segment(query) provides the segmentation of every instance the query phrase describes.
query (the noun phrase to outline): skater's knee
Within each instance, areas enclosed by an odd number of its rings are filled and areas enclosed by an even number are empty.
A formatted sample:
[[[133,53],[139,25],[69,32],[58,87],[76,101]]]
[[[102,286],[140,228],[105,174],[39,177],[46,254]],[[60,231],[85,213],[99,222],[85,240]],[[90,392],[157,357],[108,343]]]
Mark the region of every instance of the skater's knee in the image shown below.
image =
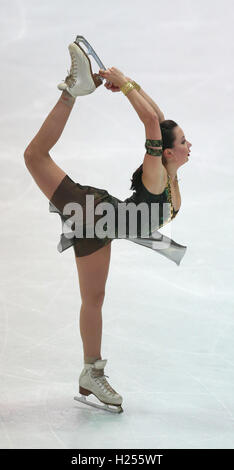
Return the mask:
[[[28,146],[24,152],[24,158],[26,166],[27,166],[32,159],[33,157],[33,152],[31,148],[29,147]]]
[[[29,144],[29,145],[24,152],[24,158],[26,166],[31,166],[33,163],[38,161],[39,157],[41,158],[43,155],[43,154],[36,146]]]
[[[35,159],[37,154],[36,149],[32,146],[29,145],[24,152],[24,158],[26,166],[30,166]]]
[[[87,293],[87,294],[82,296],[82,306],[84,307],[88,307],[94,309],[100,309],[102,306],[104,301],[105,295],[105,290],[99,290],[101,291],[96,291]]]

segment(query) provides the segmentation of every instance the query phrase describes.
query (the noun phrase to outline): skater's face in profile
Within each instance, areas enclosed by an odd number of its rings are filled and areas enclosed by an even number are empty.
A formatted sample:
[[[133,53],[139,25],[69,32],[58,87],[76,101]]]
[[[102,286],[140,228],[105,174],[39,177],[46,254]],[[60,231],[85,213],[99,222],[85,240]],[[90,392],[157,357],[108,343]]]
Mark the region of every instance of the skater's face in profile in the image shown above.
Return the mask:
[[[176,126],[173,130],[175,137],[174,144],[172,149],[167,149],[166,156],[171,157],[175,162],[178,166],[180,166],[187,162],[189,160],[189,156],[190,148],[192,145],[186,138],[183,130],[178,126]]]

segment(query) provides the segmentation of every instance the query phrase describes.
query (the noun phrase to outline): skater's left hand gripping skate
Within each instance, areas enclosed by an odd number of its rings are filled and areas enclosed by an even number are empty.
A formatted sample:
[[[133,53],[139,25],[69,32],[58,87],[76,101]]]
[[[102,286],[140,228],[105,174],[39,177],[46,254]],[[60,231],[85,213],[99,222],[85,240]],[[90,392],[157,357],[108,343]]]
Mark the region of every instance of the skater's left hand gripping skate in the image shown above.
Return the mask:
[[[111,82],[114,87],[122,87],[123,84],[127,82],[127,80],[125,76],[121,71],[114,67],[111,68],[106,70],[104,70],[100,69],[99,72],[100,76],[104,78],[106,78],[107,81]]]
[[[106,81],[106,83],[104,85],[107,89],[113,92],[119,92],[121,91],[120,88],[121,87],[115,86],[111,83],[112,82]]]

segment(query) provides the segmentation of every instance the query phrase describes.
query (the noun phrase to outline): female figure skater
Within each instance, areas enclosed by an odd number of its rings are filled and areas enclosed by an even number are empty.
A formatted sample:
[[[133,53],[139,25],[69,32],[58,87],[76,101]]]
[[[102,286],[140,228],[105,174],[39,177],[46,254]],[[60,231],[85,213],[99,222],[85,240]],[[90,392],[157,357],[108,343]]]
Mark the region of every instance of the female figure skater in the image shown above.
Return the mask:
[[[113,67],[107,70],[100,69],[98,74],[93,74],[90,59],[77,40],[68,47],[72,62],[69,75],[57,86],[62,92],[60,98],[27,148],[24,153],[25,164],[38,186],[49,200],[50,211],[60,214],[63,223],[66,219],[62,211],[66,204],[74,201],[85,207],[85,197],[93,194],[95,208],[98,202],[109,201],[116,207],[116,202],[122,202],[102,189],[76,183],[54,162],[49,153],[50,149],[56,144],[64,128],[77,97],[92,93],[106,80],[105,87],[113,92],[121,90],[131,103],[145,127],[146,139],[146,152],[143,163],[133,174],[132,181],[133,196],[124,200],[138,203],[144,201],[148,204],[152,202],[170,203],[171,211],[169,221],[179,212],[181,201],[177,178],[177,169],[187,162],[191,143],[187,141],[181,128],[173,121],[166,121],[162,112],[150,97],[134,82],[117,69]],[[77,269],[82,303],[80,311],[80,332],[83,344],[84,366],[79,378],[79,390],[81,397],[73,397],[79,401],[113,412],[122,412],[122,397],[110,386],[105,377],[104,370],[107,360],[101,360],[102,311],[111,253],[111,238],[77,238],[69,239],[62,235],[58,247],[60,252],[73,245]],[[105,406],[96,405],[86,401],[85,397],[93,393]],[[152,248],[145,239],[146,243],[137,242]]]

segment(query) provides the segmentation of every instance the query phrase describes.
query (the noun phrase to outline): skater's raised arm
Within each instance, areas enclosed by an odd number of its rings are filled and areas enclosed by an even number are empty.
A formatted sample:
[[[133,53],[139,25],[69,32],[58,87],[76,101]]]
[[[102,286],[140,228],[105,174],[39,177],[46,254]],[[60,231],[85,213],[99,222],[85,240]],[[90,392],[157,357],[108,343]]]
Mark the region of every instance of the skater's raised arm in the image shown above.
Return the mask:
[[[138,92],[151,106],[156,113],[158,117],[158,119],[160,123],[165,120],[164,114],[163,113],[159,107],[146,93],[141,87],[140,90]],[[108,89],[112,91],[112,92],[116,92],[121,91],[120,88],[120,87],[114,85],[110,82],[106,82],[104,86]],[[126,77],[128,81],[129,81],[132,83],[135,81],[130,78],[131,77]]]
[[[144,124],[150,120],[154,120],[157,115],[155,111],[149,103],[138,93],[136,89],[132,89],[126,96],[136,111],[140,119]],[[102,70],[99,71],[100,76],[111,82],[116,86],[120,88],[129,81],[124,75],[124,74],[117,69],[113,67],[104,71]]]
[[[160,109],[158,105],[150,98],[142,88],[141,87],[138,93],[151,105],[153,109],[156,113],[158,117],[158,119],[160,123],[165,120],[164,114],[163,113]],[[133,80],[129,79],[128,80],[132,82],[133,82]]]
[[[144,185],[153,193],[160,194],[165,186],[165,169],[162,163],[162,137],[159,119],[155,110],[141,94],[135,88],[128,92],[126,96],[132,104],[145,126],[146,136],[146,151],[143,163]],[[112,83],[116,87],[122,88],[124,84],[129,82],[129,79],[122,74],[118,69],[112,68],[112,69],[105,71],[100,70],[99,74]]]

